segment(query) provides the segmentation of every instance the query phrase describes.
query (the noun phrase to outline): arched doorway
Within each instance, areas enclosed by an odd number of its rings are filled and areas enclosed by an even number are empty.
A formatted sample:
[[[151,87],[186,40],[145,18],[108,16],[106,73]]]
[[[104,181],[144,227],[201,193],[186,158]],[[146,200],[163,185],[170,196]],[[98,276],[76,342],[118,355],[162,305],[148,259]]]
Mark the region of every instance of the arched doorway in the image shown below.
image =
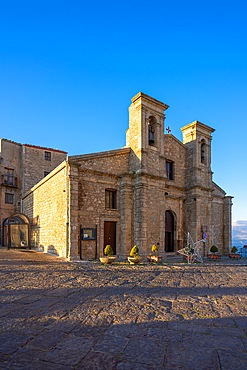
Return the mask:
[[[165,214],[165,252],[174,252],[175,250],[175,223],[174,214],[170,211],[166,211]]]
[[[22,247],[26,247],[30,246],[30,226],[29,219],[26,215],[22,214],[15,214],[7,218],[3,223],[3,245],[8,247],[9,248]]]

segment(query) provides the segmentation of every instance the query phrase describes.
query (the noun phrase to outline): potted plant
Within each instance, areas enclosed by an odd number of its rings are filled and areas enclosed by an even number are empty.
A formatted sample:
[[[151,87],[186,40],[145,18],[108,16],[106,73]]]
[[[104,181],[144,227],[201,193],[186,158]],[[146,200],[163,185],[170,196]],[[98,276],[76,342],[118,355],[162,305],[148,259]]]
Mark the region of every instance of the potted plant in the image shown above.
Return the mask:
[[[212,245],[210,249],[210,253],[211,252],[209,256],[210,259],[219,259],[220,257],[220,255],[218,253],[218,247],[216,245]]]
[[[151,248],[152,254],[148,255],[148,257],[147,257],[150,262],[156,262],[154,263],[161,262],[162,258],[163,257],[158,256],[158,252],[159,248],[158,245],[154,244],[153,244]]]
[[[114,262],[116,258],[117,257],[113,255],[113,250],[111,246],[112,245],[106,245],[106,247],[104,249],[104,256],[102,257],[100,257],[100,262],[104,264],[109,264]]]
[[[231,253],[229,255],[230,258],[236,258],[238,259],[242,256],[238,253],[236,253],[238,250],[236,246],[233,246],[231,250]]]
[[[137,245],[134,245],[130,251],[130,256],[128,258],[128,262],[131,264],[135,264],[140,262],[141,260],[141,258],[139,254],[139,249]]]

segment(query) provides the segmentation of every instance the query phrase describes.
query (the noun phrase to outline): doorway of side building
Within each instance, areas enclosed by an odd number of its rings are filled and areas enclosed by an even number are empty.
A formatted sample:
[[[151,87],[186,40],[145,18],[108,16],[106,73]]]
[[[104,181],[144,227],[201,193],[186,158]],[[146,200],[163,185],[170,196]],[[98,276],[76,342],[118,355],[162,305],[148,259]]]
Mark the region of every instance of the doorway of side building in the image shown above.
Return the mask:
[[[174,252],[175,250],[175,244],[174,240],[175,232],[175,223],[174,214],[170,211],[166,211],[165,214],[165,252]]]
[[[26,247],[30,247],[30,225],[29,220],[27,216],[23,214],[15,214],[3,221],[3,245],[9,247],[7,248]]]
[[[105,246],[109,244],[112,247],[114,255],[116,254],[116,222],[110,221],[105,221],[104,224],[104,242],[103,251],[105,247]]]

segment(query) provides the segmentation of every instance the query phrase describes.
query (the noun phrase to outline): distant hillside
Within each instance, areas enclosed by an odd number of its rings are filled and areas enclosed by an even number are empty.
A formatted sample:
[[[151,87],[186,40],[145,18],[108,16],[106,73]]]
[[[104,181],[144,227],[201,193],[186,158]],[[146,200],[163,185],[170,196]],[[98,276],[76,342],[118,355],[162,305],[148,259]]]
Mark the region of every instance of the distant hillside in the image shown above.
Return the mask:
[[[240,246],[247,245],[247,220],[242,220],[238,221],[234,221],[233,223],[232,234],[232,245]]]

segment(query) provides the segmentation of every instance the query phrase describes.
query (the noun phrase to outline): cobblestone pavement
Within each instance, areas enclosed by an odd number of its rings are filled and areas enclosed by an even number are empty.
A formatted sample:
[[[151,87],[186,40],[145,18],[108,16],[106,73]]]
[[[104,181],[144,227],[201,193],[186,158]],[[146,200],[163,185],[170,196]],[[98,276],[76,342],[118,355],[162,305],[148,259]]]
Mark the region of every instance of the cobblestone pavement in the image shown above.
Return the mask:
[[[246,315],[247,299],[247,260],[233,261],[226,259],[221,263],[209,262],[203,264],[165,263],[161,265],[151,265],[145,264],[136,266],[120,263],[106,266],[96,262],[68,262],[56,257],[36,252],[0,249],[1,294],[0,299],[0,369],[45,369],[49,370],[92,369],[102,370],[160,369],[247,369],[247,319]]]

